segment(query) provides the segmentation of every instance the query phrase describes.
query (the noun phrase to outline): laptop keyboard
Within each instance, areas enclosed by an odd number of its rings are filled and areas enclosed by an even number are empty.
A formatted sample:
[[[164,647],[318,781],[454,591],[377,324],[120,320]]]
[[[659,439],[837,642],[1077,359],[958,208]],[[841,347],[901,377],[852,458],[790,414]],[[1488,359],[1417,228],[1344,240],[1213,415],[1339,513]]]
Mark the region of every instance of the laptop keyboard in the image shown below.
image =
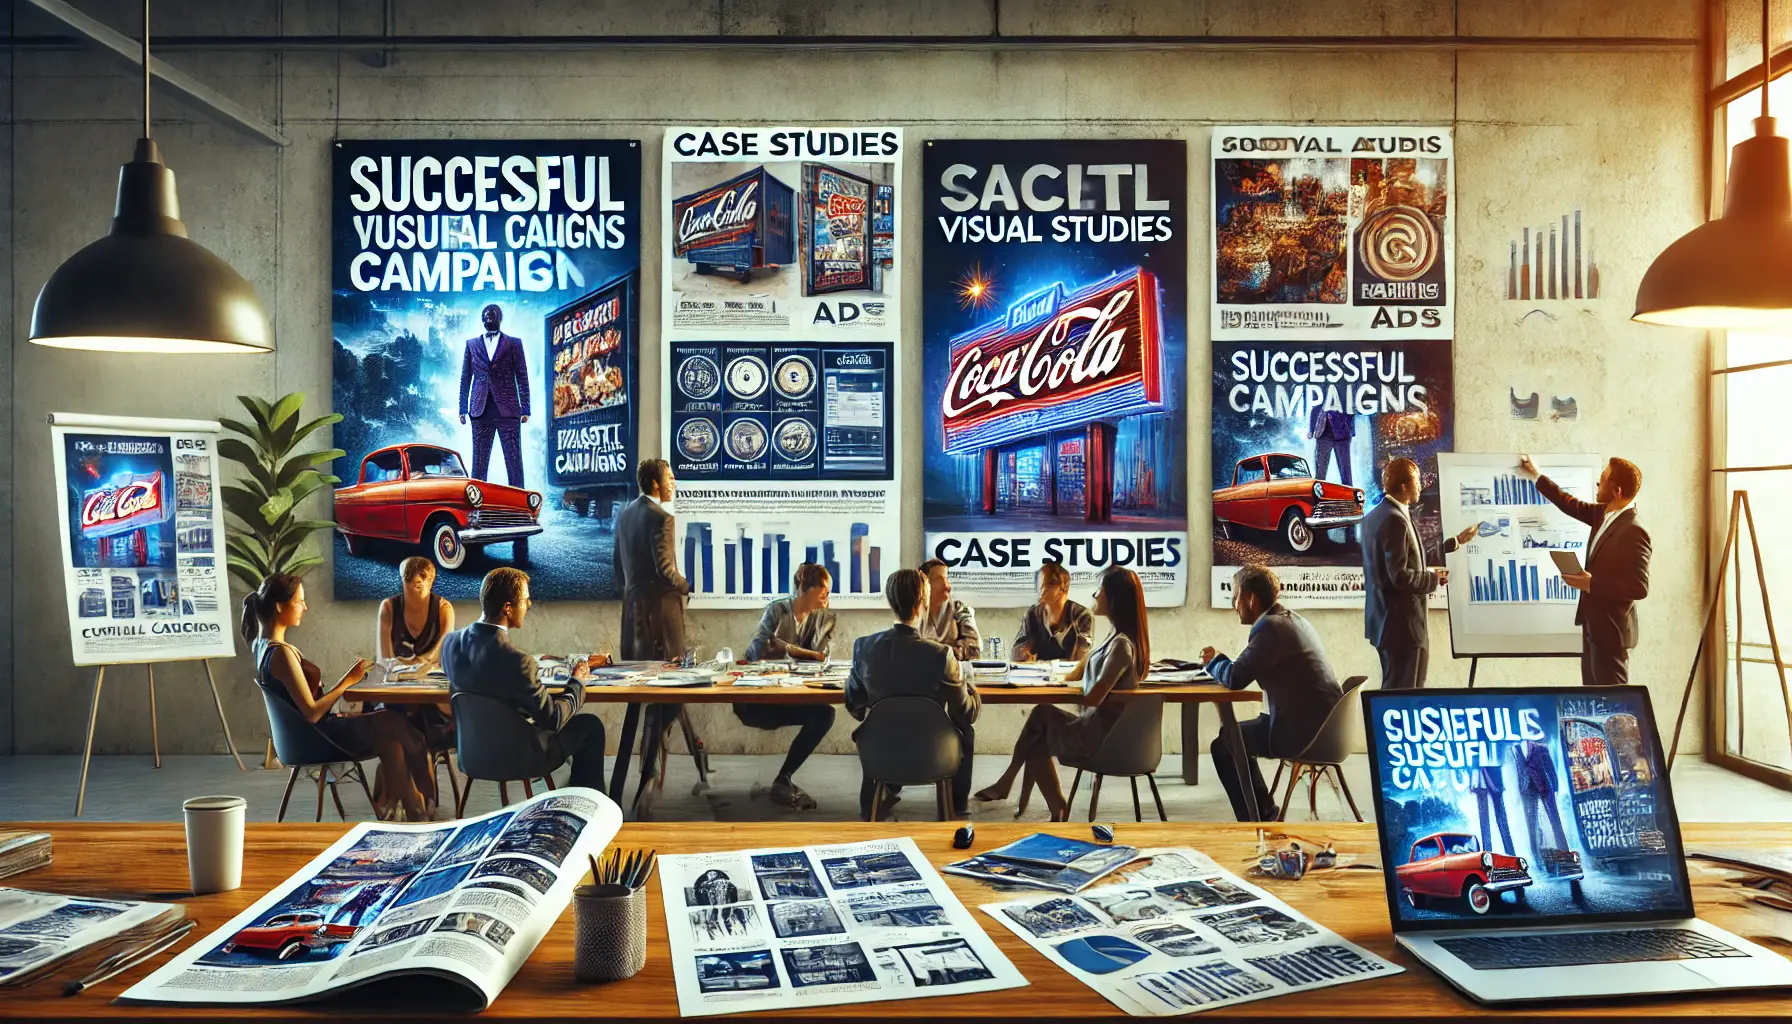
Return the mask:
[[[1547,933],[1507,936],[1487,936],[1440,939],[1437,944],[1477,971],[1710,958],[1745,957],[1749,954],[1712,937],[1687,929],[1666,928],[1662,929],[1632,929],[1601,932]]]

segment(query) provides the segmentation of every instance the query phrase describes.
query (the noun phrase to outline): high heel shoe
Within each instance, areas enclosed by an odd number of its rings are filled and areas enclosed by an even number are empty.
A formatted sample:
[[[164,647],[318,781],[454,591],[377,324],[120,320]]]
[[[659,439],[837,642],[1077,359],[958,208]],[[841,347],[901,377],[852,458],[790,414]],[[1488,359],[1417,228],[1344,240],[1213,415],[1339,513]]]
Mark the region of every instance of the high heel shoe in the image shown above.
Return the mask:
[[[1000,802],[1008,798],[1012,783],[997,790],[999,783],[978,791],[972,795],[972,799],[980,803]]]

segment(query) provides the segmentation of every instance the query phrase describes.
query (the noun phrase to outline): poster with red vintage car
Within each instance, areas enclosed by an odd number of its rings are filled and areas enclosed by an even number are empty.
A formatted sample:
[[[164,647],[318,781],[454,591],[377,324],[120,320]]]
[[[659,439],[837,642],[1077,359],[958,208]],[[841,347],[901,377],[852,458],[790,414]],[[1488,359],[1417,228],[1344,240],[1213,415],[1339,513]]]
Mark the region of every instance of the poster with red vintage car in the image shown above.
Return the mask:
[[[634,495],[638,420],[640,143],[626,140],[512,141],[340,141],[334,145],[333,407],[345,417],[334,429],[334,443],[348,454],[336,463],[334,589],[337,599],[375,599],[396,593],[401,560],[426,555],[437,565],[436,593],[457,601],[475,598],[486,571],[510,564],[530,572],[534,600],[614,599],[612,512]]]
[[[1443,566],[1436,454],[1453,449],[1453,381],[1451,344],[1439,341],[1408,342],[1232,343],[1213,343],[1211,516],[1213,527],[1211,598],[1214,607],[1230,607],[1232,577],[1240,565],[1269,564],[1283,583],[1282,602],[1292,607],[1361,607],[1363,589],[1360,520],[1382,498],[1379,471],[1391,458],[1408,457],[1421,466],[1422,497],[1412,517],[1430,566]]]

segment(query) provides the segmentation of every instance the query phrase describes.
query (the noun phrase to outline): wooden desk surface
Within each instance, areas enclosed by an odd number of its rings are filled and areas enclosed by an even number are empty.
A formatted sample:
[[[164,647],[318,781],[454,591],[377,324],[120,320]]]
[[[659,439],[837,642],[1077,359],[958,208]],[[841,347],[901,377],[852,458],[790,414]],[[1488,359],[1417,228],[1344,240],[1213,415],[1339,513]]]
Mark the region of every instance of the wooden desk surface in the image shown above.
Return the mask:
[[[1201,1013],[1193,1020],[1284,1019],[1485,1022],[1568,1016],[1648,1021],[1698,1017],[1723,1019],[1792,1018],[1792,998],[1773,994],[1740,994],[1643,1001],[1589,1003],[1540,1009],[1483,1009],[1458,994],[1394,946],[1379,870],[1320,872],[1300,882],[1266,881],[1264,886],[1336,932],[1409,968],[1404,974]],[[572,914],[568,909],[485,1016],[512,1019],[671,1019],[678,1013],[657,874],[649,884],[649,951],[645,971],[626,982],[590,986],[575,981],[571,972]],[[72,894],[170,900],[188,885],[181,824],[74,823],[16,826],[54,833],[55,864],[8,880],[10,886]],[[1124,1018],[1113,1006],[990,919],[984,929],[1032,983],[1028,988],[981,994],[805,1009],[788,1016],[838,1020],[885,1018],[971,1018],[1044,1021]],[[49,982],[21,991],[0,990],[0,1016],[42,1021],[140,1018],[245,1020],[435,1018],[444,1014],[412,1003],[371,1009],[352,995],[332,1003],[256,1009],[229,1007],[121,1007],[108,1002],[167,958],[158,957],[79,997],[63,999]],[[937,866],[964,856],[948,846],[953,825],[937,823],[820,823],[797,831],[787,823],[631,823],[624,826],[617,843],[675,853],[856,841],[908,833]],[[189,942],[202,939],[345,833],[344,825],[250,823],[247,830],[242,890],[181,900],[200,925]],[[1691,864],[1698,911],[1715,924],[1784,951],[1791,946],[1792,914],[1745,905],[1726,881],[1738,872],[1696,861]],[[1231,824],[1120,824],[1117,838],[1137,846],[1192,845],[1239,871],[1254,850],[1255,831]],[[1792,843],[1792,824],[1686,825],[1687,844],[1782,850]],[[1312,839],[1333,838],[1342,852],[1377,858],[1373,825],[1320,822],[1293,824],[1293,831]],[[1028,834],[1037,826],[989,822],[978,825],[976,850],[985,850]],[[1003,898],[975,880],[945,875],[948,884],[980,920],[979,905]],[[1075,835],[1083,825],[1062,826]]]
[[[625,703],[686,703],[843,704],[844,692],[840,689],[804,686],[738,686],[728,683],[713,686],[679,687],[636,685],[587,685],[587,701]],[[1263,695],[1257,691],[1232,691],[1213,683],[1198,684],[1148,685],[1135,690],[1112,690],[1109,698],[1123,700],[1141,696],[1163,696],[1168,703],[1231,703],[1260,701]],[[1074,704],[1082,698],[1082,689],[1062,686],[1004,687],[980,686],[977,690],[984,704]],[[446,686],[389,685],[362,683],[346,691],[345,699],[366,702],[403,703],[445,703],[448,699]]]

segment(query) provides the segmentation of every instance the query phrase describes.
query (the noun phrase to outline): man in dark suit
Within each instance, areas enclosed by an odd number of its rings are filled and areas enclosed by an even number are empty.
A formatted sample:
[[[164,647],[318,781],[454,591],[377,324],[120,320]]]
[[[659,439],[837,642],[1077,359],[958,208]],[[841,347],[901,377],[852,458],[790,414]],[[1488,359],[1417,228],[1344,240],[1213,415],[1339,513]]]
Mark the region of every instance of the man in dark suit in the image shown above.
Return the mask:
[[[1240,725],[1249,779],[1241,778],[1236,766],[1238,754],[1228,731],[1223,730],[1209,747],[1213,762],[1239,821],[1250,820],[1243,787],[1251,785],[1261,820],[1271,820],[1276,806],[1255,760],[1259,757],[1291,757],[1304,749],[1322,727],[1342,692],[1316,632],[1307,620],[1279,604],[1279,580],[1263,565],[1246,565],[1233,576],[1233,605],[1241,623],[1251,627],[1245,648],[1234,660],[1208,646],[1202,652],[1203,667],[1222,685],[1235,691],[1256,682],[1264,692],[1268,712]]]
[[[982,702],[974,686],[964,679],[958,659],[947,645],[921,638],[918,631],[929,603],[927,577],[918,570],[901,568],[886,580],[884,594],[897,620],[889,630],[857,639],[854,646],[852,668],[843,693],[847,712],[862,722],[878,700],[897,695],[917,695],[940,701],[961,737],[961,761],[952,783],[954,814],[962,815],[969,804],[974,748],[974,726]],[[863,819],[871,820],[875,781],[865,777],[861,786],[861,810]],[[895,802],[893,793],[880,812]]]
[[[1310,409],[1308,436],[1315,444],[1315,479],[1323,480],[1328,472],[1330,462],[1335,454],[1338,464],[1341,484],[1352,486],[1352,473],[1350,447],[1354,434],[1354,417],[1340,410],[1328,410],[1316,402]]]
[[[466,340],[459,392],[459,414],[462,425],[472,421],[472,475],[481,480],[488,479],[489,462],[494,435],[502,444],[509,484],[517,488],[525,485],[521,457],[521,425],[528,421],[530,409],[530,381],[521,339],[501,332],[502,310],[496,303],[485,306],[482,312],[483,333]]]
[[[1428,666],[1427,596],[1447,583],[1447,569],[1427,570],[1424,551],[1411,517],[1421,494],[1419,467],[1411,459],[1395,458],[1382,471],[1383,500],[1365,516],[1362,526],[1365,597],[1365,636],[1376,648],[1380,656],[1383,690],[1423,687]],[[1466,530],[1454,540],[1465,540],[1474,531]],[[1446,542],[1446,552],[1455,546]]]
[[[1641,485],[1641,471],[1635,464],[1620,458],[1611,458],[1599,478],[1594,502],[1574,498],[1537,470],[1528,455],[1521,455],[1520,472],[1536,481],[1538,491],[1561,511],[1593,528],[1582,561],[1583,573],[1562,575],[1563,582],[1580,592],[1575,621],[1582,629],[1582,682],[1587,685],[1620,685],[1628,682],[1628,652],[1637,645],[1638,633],[1635,603],[1648,597],[1651,538],[1638,521],[1634,502]]]
[[[506,566],[487,573],[480,591],[482,618],[444,638],[440,649],[443,668],[448,677],[450,694],[471,693],[498,699],[535,728],[539,742],[552,764],[572,758],[570,784],[603,791],[604,726],[596,715],[578,713],[584,703],[584,683],[590,676],[584,663],[575,668],[573,684],[552,693],[539,682],[537,660],[512,644],[509,631],[522,627],[531,604],[528,574]]]
[[[1569,849],[1556,796],[1558,782],[1556,767],[1548,746],[1542,742],[1526,741],[1512,747],[1508,756],[1514,762],[1523,813],[1534,858],[1541,863],[1545,849]],[[1541,808],[1552,827],[1555,843],[1553,847],[1547,846],[1538,815]]]
[[[1499,851],[1514,855],[1517,851],[1512,841],[1505,799],[1505,785],[1502,765],[1495,764],[1477,767],[1470,781],[1470,789],[1476,797],[1483,851]],[[1496,822],[1505,846],[1495,846],[1493,827]]]
[[[673,513],[663,506],[673,500],[677,482],[667,461],[653,458],[640,464],[636,473],[641,494],[618,513],[614,534],[613,557],[615,577],[622,587],[621,654],[622,660],[680,662],[685,654],[684,614],[690,588],[676,561],[676,526]],[[644,709],[644,740],[641,755],[641,782],[635,799],[634,814],[639,821],[650,812],[652,781],[658,770],[658,749],[682,708],[675,704],[653,704]],[[624,778],[614,780],[619,799]]]

